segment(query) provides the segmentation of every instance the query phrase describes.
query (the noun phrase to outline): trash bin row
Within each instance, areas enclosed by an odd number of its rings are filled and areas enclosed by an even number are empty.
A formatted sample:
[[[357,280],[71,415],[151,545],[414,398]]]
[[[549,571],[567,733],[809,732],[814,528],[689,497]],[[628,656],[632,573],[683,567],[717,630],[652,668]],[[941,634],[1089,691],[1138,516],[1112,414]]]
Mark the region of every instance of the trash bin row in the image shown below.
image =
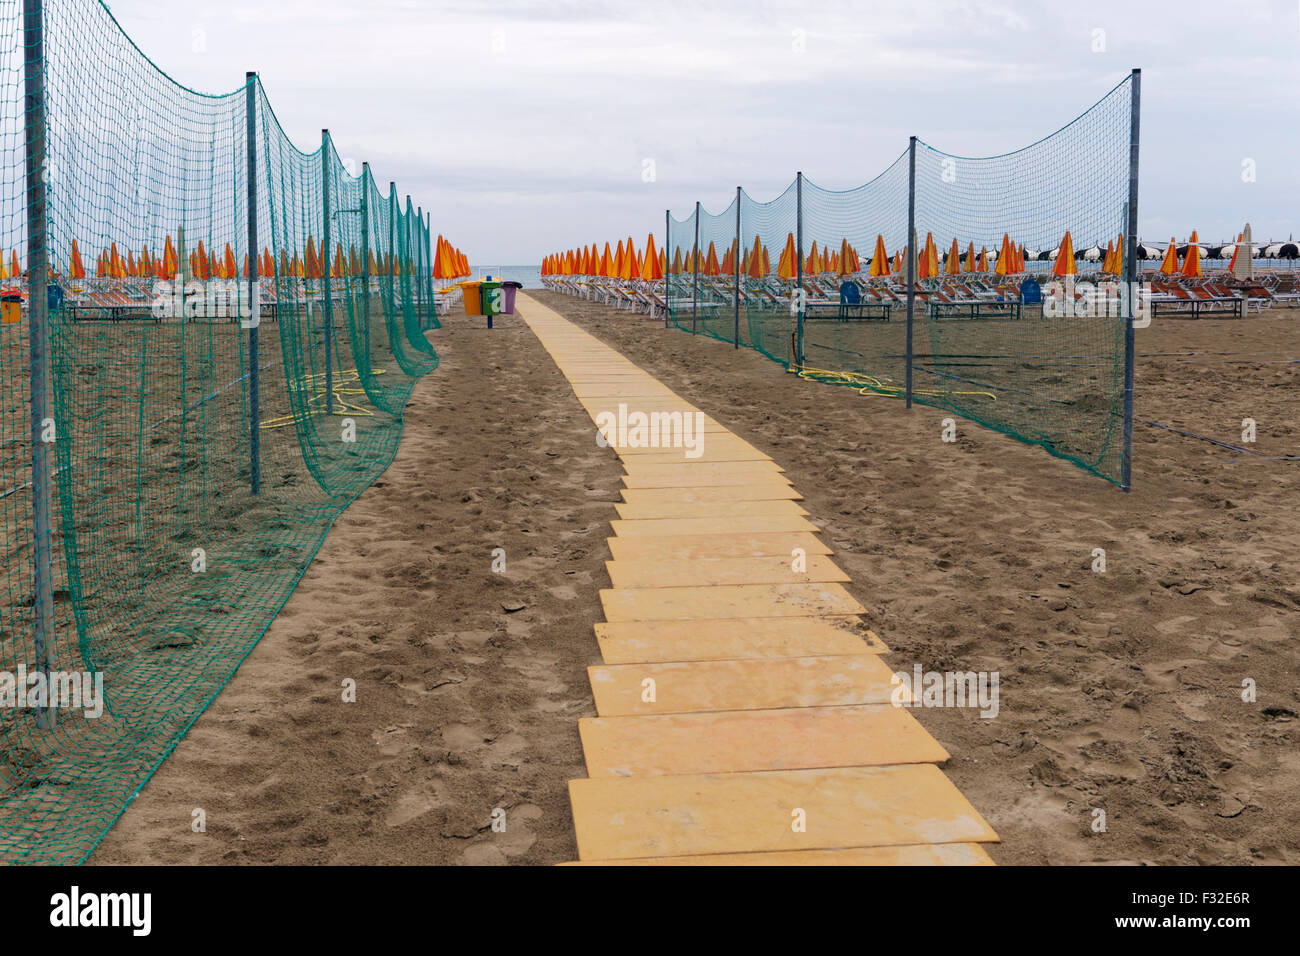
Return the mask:
[[[463,293],[467,315],[496,315],[500,314],[513,315],[517,290],[522,288],[522,283],[510,280],[506,281],[485,280],[462,282],[458,284]]]

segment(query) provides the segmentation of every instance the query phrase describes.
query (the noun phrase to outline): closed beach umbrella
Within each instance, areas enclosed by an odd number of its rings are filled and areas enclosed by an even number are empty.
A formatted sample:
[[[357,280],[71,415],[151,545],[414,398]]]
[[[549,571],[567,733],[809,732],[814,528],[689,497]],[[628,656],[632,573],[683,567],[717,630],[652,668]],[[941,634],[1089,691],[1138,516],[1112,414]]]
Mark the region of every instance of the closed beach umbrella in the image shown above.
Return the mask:
[[[656,278],[655,274],[658,262],[658,257],[654,243],[653,232],[648,236],[645,248],[645,254],[640,275],[641,279],[646,281],[650,281]]]
[[[1172,236],[1159,270],[1161,274],[1172,275],[1178,271],[1178,259],[1176,241]]]
[[[1229,270],[1235,278],[1242,279],[1253,278],[1253,255],[1250,224],[1246,223],[1243,231],[1234,250]]]
[[[1053,273],[1058,276],[1065,276],[1075,274],[1074,258],[1072,241],[1070,232],[1067,230],[1062,240],[1053,268]]]
[[[815,239],[803,266],[803,271],[805,275],[815,275],[822,271],[820,267],[821,263],[818,253],[818,247]],[[793,249],[793,236],[791,235],[788,241],[792,251]]]
[[[961,274],[961,258],[957,240],[958,239],[954,238],[948,254],[946,266],[946,274],[951,275],[957,275]]]
[[[1191,236],[1187,253],[1185,257],[1182,272],[1185,277],[1200,277],[1202,273],[1200,265],[1201,251],[1198,247],[1197,233],[1194,229]]]
[[[890,275],[890,264],[883,239],[883,235],[878,234],[868,274],[873,277],[886,277]]]
[[[1009,235],[1004,233],[1004,236],[1001,248],[997,256],[997,262],[994,270],[995,274],[1004,275],[1008,275],[1012,266],[1011,259],[1010,244]]]
[[[750,278],[763,278],[766,274],[763,265],[763,246],[760,237],[756,236],[752,249],[748,251],[746,256],[745,271]]]

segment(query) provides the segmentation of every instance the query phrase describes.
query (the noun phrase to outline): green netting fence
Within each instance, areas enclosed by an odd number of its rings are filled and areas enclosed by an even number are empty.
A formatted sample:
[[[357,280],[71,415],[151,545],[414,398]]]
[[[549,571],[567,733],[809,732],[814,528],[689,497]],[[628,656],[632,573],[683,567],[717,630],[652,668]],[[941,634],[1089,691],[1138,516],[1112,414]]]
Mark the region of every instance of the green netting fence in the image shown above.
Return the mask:
[[[104,5],[93,0],[0,0],[0,238],[5,254],[0,293],[7,300],[0,330],[0,733],[0,860],[11,863],[67,863],[84,859],[248,654],[286,601],[339,513],[390,464],[402,434],[403,410],[413,386],[439,362],[424,332],[435,327],[429,223],[393,185],[381,191],[367,167],[346,169],[327,132],[312,153],[296,148],[279,124],[256,74],[226,95],[204,95],[177,84],[135,47]]]
[[[1134,71],[1091,108],[1054,134],[1013,153],[977,159],[946,153],[916,139],[874,180],[851,190],[826,190],[801,175],[777,198],[760,204],[739,188],[728,207],[715,215],[697,205],[685,219],[666,214],[667,322],[677,328],[751,348],[811,378],[934,406],[1041,447],[1127,489],[1130,484],[1139,71]],[[1061,255],[1073,263],[1068,280],[1053,275]]]

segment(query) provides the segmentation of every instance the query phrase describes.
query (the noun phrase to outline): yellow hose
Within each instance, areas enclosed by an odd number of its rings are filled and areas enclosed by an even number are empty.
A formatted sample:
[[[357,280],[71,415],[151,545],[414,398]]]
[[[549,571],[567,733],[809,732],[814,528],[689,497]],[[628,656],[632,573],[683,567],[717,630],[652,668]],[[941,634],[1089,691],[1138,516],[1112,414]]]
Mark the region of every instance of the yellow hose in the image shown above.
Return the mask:
[[[343,370],[336,375],[333,387],[334,403],[334,415],[374,416],[373,410],[351,403],[345,396],[364,396],[365,392],[357,368]],[[325,398],[324,373],[311,373],[305,377],[307,387],[311,390],[307,401],[308,407],[306,416],[324,412]],[[262,429],[282,428],[295,423],[304,416],[292,414],[264,420],[259,424]],[[374,375],[384,375],[384,369],[374,369]]]
[[[792,364],[789,368],[801,378],[824,383],[850,386],[856,388],[860,394],[874,393],[895,397],[903,396],[906,391],[904,387],[886,384],[873,376],[855,372],[826,370]],[[981,396],[996,401],[996,394],[986,391],[958,391],[942,389],[914,389],[913,395],[942,395]]]

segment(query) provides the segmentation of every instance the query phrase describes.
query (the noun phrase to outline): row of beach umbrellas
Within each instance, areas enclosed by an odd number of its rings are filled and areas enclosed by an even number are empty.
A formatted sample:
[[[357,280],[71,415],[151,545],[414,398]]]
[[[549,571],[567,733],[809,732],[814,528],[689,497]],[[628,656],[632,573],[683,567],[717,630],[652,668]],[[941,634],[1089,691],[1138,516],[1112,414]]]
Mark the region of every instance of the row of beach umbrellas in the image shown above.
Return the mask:
[[[151,252],[147,245],[136,251],[129,248],[124,255],[115,242],[97,253],[93,269],[88,271],[77,240],[72,240],[66,278],[79,281],[89,276],[120,279],[139,278],[171,279],[180,271],[180,255],[169,234],[161,254]],[[207,250],[201,240],[187,256],[189,276],[201,280],[246,278],[249,272],[247,255],[239,264],[229,243],[221,254]],[[355,276],[367,271],[373,276],[397,274],[402,264],[386,254],[377,258],[372,250],[365,264],[354,246],[345,251],[338,242],[328,269],[332,276]],[[303,255],[281,251],[279,275],[308,279],[323,279],[326,269],[324,250],[319,250],[313,236],[308,236]],[[466,256],[439,236],[433,270],[435,278],[454,278],[470,274]],[[0,255],[0,280],[22,277],[24,270],[17,250],[13,250],[7,263]],[[276,262],[269,248],[265,247],[256,264],[259,276],[270,277],[276,273]],[[414,271],[414,263],[408,257],[405,266],[408,273]]]
[[[542,269],[544,275],[592,275],[631,279],[657,279],[666,274],[701,274],[707,276],[730,276],[738,271],[747,277],[760,278],[773,275],[792,281],[801,269],[804,276],[822,274],[850,275],[863,271],[863,260],[870,276],[888,276],[905,272],[908,246],[889,255],[882,235],[878,235],[872,255],[864,260],[846,239],[842,239],[837,250],[814,242],[800,260],[793,233],[788,233],[783,249],[774,261],[770,249],[759,236],[737,259],[737,243],[734,239],[720,256],[715,242],[696,252],[679,246],[669,261],[663,252],[655,254],[653,234],[647,238],[644,256],[636,250],[630,238],[613,250],[607,241],[602,252],[596,244],[545,257]],[[968,273],[1014,274],[1026,272],[1026,262],[1052,262],[1051,273],[1062,276],[1076,274],[1075,262],[1099,263],[1102,274],[1121,275],[1124,261],[1124,236],[1076,250],[1069,230],[1056,248],[1031,251],[1004,234],[1000,248],[994,253],[969,241],[964,252],[955,237],[946,253],[940,253],[931,233],[919,247],[914,274],[923,279]],[[1172,237],[1164,249],[1140,242],[1135,249],[1138,260],[1161,260],[1161,273],[1199,276],[1202,259],[1227,259],[1238,272],[1238,261],[1248,261],[1239,251],[1248,245],[1253,259],[1300,259],[1300,249],[1295,242],[1253,244],[1248,225],[1234,243],[1200,244],[1195,230],[1185,244]]]

